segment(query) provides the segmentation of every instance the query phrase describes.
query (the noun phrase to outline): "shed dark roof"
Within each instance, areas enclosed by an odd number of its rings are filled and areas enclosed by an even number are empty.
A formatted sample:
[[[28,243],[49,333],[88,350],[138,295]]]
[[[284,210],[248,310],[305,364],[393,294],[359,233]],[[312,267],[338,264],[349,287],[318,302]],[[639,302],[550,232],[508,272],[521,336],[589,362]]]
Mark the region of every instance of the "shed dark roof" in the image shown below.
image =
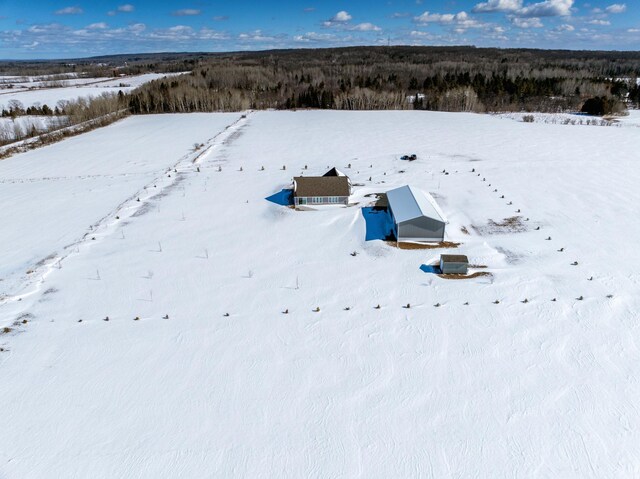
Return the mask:
[[[323,176],[321,177],[294,177],[294,196],[299,197],[315,197],[338,196],[350,196],[349,179],[345,176]]]
[[[468,263],[468,259],[466,255],[450,255],[445,254],[441,255],[441,260],[446,263]]]

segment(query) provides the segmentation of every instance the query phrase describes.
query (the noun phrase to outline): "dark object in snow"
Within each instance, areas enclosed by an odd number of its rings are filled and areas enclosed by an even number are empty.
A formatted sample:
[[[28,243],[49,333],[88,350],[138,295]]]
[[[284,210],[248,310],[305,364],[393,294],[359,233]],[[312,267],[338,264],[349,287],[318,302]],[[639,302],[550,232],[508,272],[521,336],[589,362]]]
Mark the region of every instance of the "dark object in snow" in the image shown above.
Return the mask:
[[[606,297],[609,299],[613,298],[613,295],[612,294],[608,294]]]
[[[169,315],[167,313],[164,317],[163,315],[163,319],[169,319]]]
[[[344,310],[346,311],[348,311],[352,308],[348,307],[345,307]]]
[[[283,314],[289,314],[289,310],[287,309],[286,308],[283,312]]]
[[[522,211],[519,209],[515,212],[519,213]]]
[[[230,316],[229,313],[224,313],[223,317],[224,316],[225,317],[229,317]]]
[[[139,316],[137,316],[132,319],[135,321],[139,321],[140,320]]]
[[[557,301],[556,298],[554,298],[550,301],[555,302]]]
[[[473,168],[471,172],[475,172],[475,168]]]
[[[93,237],[90,239],[94,240],[97,238]]]
[[[282,170],[286,170],[286,165],[283,165]]]
[[[501,302],[498,300],[496,300],[492,303],[494,304],[498,304]]]
[[[121,218],[118,216],[115,217],[117,220]]]
[[[354,257],[357,256],[358,253],[355,251],[354,251],[351,253],[349,254]]]
[[[526,297],[522,302],[522,303],[526,303],[525,304],[529,302],[529,301]]]
[[[79,323],[83,321],[82,319],[79,319],[78,322]]]
[[[407,303],[407,305],[403,307],[406,309],[410,309],[411,307],[410,303]]]
[[[500,195],[502,196],[499,198],[504,199],[504,195]]]
[[[439,307],[442,305],[440,303],[436,303],[435,305],[434,303],[434,307]]]
[[[197,167],[197,172],[200,172],[200,167]],[[154,186],[155,188],[155,185]]]
[[[563,252],[564,251],[564,247],[563,247],[559,249],[558,252]]]
[[[584,300],[584,298],[582,295],[577,298],[576,299],[576,300],[580,301]]]
[[[573,266],[577,266],[578,264],[577,260],[576,262],[575,260],[574,262],[570,264]]]
[[[593,277],[592,275],[589,279],[588,277],[588,281],[593,281]]]
[[[469,302],[466,302],[462,305],[468,306],[469,304]]]
[[[140,202],[140,198],[138,196],[137,201],[138,202]]]
[[[261,171],[264,171],[265,170],[264,166],[261,166]]]
[[[381,307],[379,303],[374,309],[381,309]]]
[[[409,155],[404,155],[399,159],[406,161],[414,161],[417,159],[417,155],[416,154],[413,154]]]
[[[552,238],[550,236],[545,239],[548,241],[550,241]]]
[[[536,231],[540,230],[540,226],[537,226],[535,229]]]
[[[320,312],[320,308],[318,307],[317,307],[312,311],[316,312]]]
[[[109,321],[109,317],[107,316],[102,320],[107,321]]]

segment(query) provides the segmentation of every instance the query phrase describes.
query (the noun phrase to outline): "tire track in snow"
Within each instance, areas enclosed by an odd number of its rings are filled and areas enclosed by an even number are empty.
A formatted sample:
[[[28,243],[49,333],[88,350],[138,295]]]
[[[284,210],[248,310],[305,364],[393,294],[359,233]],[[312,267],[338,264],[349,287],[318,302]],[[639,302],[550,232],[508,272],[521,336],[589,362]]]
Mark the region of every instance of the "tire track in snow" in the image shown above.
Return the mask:
[[[56,269],[61,269],[64,260],[74,255],[81,254],[80,247],[89,245],[94,242],[112,235],[127,220],[134,219],[137,212],[141,209],[147,207],[149,202],[155,197],[173,189],[184,180],[184,172],[192,171],[193,165],[197,165],[214,151],[225,145],[229,138],[246,124],[253,111],[246,111],[235,121],[206,141],[204,148],[186,153],[170,166],[162,168],[162,172],[141,189],[129,196],[108,213],[89,226],[89,231],[85,232],[80,238],[64,247],[61,254],[53,253],[37,263],[30,269],[29,275],[18,289],[18,293],[0,296],[0,306],[24,300],[40,292],[45,281]],[[160,185],[162,185],[158,193],[152,192]]]

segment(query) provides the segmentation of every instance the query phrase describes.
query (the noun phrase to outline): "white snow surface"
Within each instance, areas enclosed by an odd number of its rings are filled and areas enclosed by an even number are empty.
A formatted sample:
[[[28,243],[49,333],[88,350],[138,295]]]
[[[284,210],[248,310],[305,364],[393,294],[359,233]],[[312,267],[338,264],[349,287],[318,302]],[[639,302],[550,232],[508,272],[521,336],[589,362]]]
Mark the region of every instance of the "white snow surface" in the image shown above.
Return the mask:
[[[8,108],[10,100],[16,100],[21,102],[25,108],[36,105],[48,105],[51,109],[55,108],[59,101],[70,101],[85,98],[96,97],[105,94],[117,94],[120,90],[127,93],[147,82],[158,79],[182,74],[149,73],[138,75],[114,78],[86,78],[70,79],[62,81],[69,86],[51,88],[21,89],[21,84],[14,90],[0,90],[0,109]],[[24,84],[30,87],[40,85],[37,83]]]
[[[0,289],[0,325],[12,330],[0,336],[0,406],[3,412],[0,440],[1,478],[314,477],[493,477],[627,478],[640,476],[640,350],[638,344],[640,232],[637,222],[640,136],[634,128],[570,128],[560,125],[506,121],[487,115],[423,112],[339,112],[301,111],[236,114],[170,115],[137,117],[0,162]],[[359,207],[369,204],[370,195],[409,183],[433,194],[448,217],[447,239],[463,243],[457,250],[400,250],[380,240],[365,241],[365,221]],[[290,185],[293,175],[346,164],[354,185],[353,206],[300,212],[264,199]],[[435,263],[441,253],[467,254],[471,263],[494,275],[464,280],[445,280],[420,268]],[[501,227],[504,218],[520,215],[516,228]],[[409,150],[419,158],[411,164],[398,159]],[[206,145],[192,153],[194,141]]]

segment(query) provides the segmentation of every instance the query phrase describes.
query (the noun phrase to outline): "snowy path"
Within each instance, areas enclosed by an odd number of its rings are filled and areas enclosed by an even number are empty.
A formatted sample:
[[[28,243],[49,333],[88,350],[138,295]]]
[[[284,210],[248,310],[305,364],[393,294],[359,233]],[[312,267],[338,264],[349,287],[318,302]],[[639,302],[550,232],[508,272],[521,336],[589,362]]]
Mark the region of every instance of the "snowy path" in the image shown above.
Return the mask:
[[[187,167],[213,150],[240,126],[245,119],[239,114],[223,117],[231,121],[212,137],[206,140],[198,151],[190,151],[172,162],[170,156],[158,171],[158,164],[138,162],[134,172],[128,168],[118,175],[108,174],[87,174],[98,165],[83,165],[88,173],[80,175],[50,176],[32,176],[37,172],[57,171],[61,164],[51,165],[49,161],[38,168],[30,169],[34,162],[41,164],[39,158],[48,156],[48,152],[21,155],[0,164],[0,184],[4,184],[5,191],[16,193],[10,198],[13,204],[23,201],[25,206],[30,207],[35,199],[31,188],[25,188],[25,183],[33,184],[33,188],[48,195],[57,194],[61,196],[59,204],[55,204],[45,214],[58,216],[66,214],[61,209],[70,208],[76,210],[76,206],[69,203],[69,192],[74,196],[88,194],[94,196],[97,188],[100,201],[106,196],[105,185],[110,191],[115,183],[126,188],[114,190],[115,194],[128,196],[110,196],[109,200],[115,204],[114,208],[106,212],[99,218],[91,217],[89,228],[78,236],[78,225],[74,225],[75,231],[64,225],[64,231],[58,238],[67,242],[63,245],[55,242],[60,249],[55,252],[41,253],[41,258],[30,263],[22,262],[16,268],[10,260],[4,264],[5,274],[0,285],[0,302],[21,300],[27,294],[39,291],[47,275],[55,268],[61,268],[62,260],[76,252],[89,241],[95,241],[113,226],[115,217],[133,214],[136,210],[145,206],[147,199],[157,194],[157,190],[174,187],[179,175],[172,175],[171,171]],[[8,242],[19,241],[17,236],[13,239],[11,235],[18,235],[24,239],[25,232],[17,228],[13,230],[5,230]],[[149,137],[145,135],[139,139],[140,146],[148,147]],[[103,143],[110,143],[111,139],[108,133],[101,131],[96,136],[107,136]],[[116,149],[110,152],[110,158],[125,153]],[[22,269],[23,276],[16,278],[19,272],[18,268]],[[40,231],[34,229],[31,233],[38,236]],[[155,134],[151,133],[152,141],[157,141]],[[67,163],[67,159],[61,158],[61,163]],[[87,215],[95,214],[92,209]],[[182,145],[189,144],[183,140]],[[12,172],[17,176],[11,177]],[[59,148],[64,151],[65,146]]]

